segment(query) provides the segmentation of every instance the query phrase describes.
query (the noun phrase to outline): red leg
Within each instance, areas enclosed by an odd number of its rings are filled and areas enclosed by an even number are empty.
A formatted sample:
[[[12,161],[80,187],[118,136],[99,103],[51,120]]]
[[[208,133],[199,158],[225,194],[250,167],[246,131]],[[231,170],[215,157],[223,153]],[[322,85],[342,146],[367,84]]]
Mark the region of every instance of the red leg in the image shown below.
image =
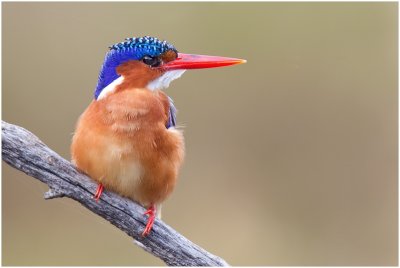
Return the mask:
[[[144,214],[145,215],[149,215],[149,216],[146,227],[145,228],[142,234],[142,236],[147,236],[150,232],[154,223],[156,215],[156,207],[153,205],[152,204]]]
[[[103,191],[104,187],[101,183],[100,183],[97,188],[95,195],[94,193],[94,197],[96,201],[97,202],[98,202]]]

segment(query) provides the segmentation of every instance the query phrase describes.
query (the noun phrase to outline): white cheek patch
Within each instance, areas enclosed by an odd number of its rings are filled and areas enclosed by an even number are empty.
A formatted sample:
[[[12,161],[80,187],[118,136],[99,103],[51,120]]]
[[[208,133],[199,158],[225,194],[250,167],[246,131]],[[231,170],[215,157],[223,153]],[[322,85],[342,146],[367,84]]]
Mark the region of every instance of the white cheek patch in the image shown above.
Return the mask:
[[[155,79],[148,84],[147,87],[148,89],[153,90],[159,90],[167,88],[171,82],[172,81],[180,77],[186,70],[174,70],[172,71],[168,71],[161,76],[156,79]]]
[[[122,83],[124,79],[123,76],[120,76],[120,77],[114,80],[114,81],[104,88],[102,90],[97,99],[98,100],[99,100],[106,97],[109,94],[113,92],[114,92],[115,88]]]

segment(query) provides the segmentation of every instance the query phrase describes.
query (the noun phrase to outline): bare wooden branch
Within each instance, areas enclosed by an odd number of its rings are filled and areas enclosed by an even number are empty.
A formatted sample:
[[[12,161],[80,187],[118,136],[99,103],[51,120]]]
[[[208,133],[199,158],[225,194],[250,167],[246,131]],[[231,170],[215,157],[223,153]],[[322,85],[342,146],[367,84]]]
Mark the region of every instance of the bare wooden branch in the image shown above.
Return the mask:
[[[92,197],[97,185],[88,177],[81,173],[68,161],[61,157],[49,148],[34,135],[25,129],[2,121],[2,154],[3,160],[13,167],[35,178],[48,185],[50,189],[45,195],[45,200],[64,196],[74,199],[93,212],[104,218],[134,239],[136,244],[148,252],[161,259],[168,265],[181,266],[229,266],[224,260],[206,251],[190,241],[157,218],[149,236],[143,238],[141,234],[146,224],[147,216],[143,215],[145,209],[136,203],[108,191],[104,191],[99,202],[95,202]]]
[[[44,199],[48,200],[51,199],[63,197],[66,196],[62,192],[51,189],[49,189],[44,195]]]

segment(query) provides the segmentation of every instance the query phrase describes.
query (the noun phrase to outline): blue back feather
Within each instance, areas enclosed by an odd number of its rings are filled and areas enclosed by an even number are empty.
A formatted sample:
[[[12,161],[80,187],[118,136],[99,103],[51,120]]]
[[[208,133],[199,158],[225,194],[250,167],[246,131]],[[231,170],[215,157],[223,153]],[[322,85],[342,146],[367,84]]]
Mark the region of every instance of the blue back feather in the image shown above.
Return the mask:
[[[172,99],[169,97],[168,96],[169,102],[169,107],[170,105],[169,113],[168,122],[167,120],[166,128],[175,127],[176,125],[176,116],[177,110]]]

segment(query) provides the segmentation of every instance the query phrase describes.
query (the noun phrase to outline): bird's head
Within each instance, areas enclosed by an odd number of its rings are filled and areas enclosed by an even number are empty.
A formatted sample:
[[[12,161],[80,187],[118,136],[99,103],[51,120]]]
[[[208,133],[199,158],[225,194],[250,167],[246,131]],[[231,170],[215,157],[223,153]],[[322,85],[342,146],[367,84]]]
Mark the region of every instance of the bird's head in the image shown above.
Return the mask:
[[[110,51],[106,54],[104,62],[100,72],[97,86],[95,92],[95,99],[100,99],[104,97],[118,85],[124,82],[128,87],[145,88],[152,90],[163,89],[168,87],[171,81],[179,77],[188,69],[195,69],[219,67],[243,63],[246,61],[239,59],[222,57],[188,54],[178,53],[175,47],[166,41],[161,41],[154,37],[145,36],[138,38],[128,38],[123,42],[115,44],[110,47]]]

